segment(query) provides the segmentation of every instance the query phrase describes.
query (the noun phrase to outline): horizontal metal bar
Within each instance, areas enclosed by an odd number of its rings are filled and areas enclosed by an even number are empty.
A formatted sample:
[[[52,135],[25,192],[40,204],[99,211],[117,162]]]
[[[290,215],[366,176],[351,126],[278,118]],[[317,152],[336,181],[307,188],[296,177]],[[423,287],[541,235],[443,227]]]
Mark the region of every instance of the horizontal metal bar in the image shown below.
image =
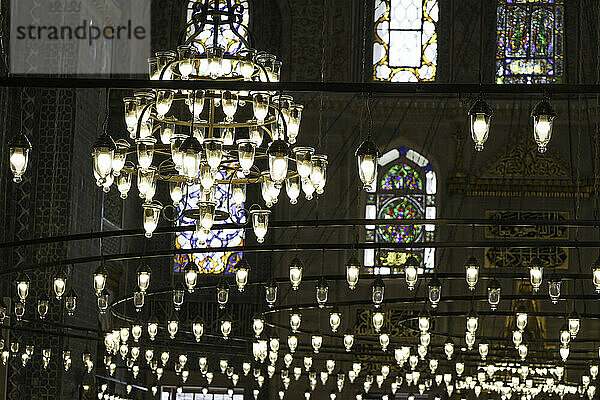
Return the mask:
[[[501,94],[541,94],[545,93],[554,94],[600,94],[600,84],[514,84],[508,85],[486,84],[411,83],[345,82],[311,82],[307,81],[285,82],[261,82],[212,80],[208,81],[190,80],[158,80],[103,78],[64,78],[42,77],[9,77],[0,79],[0,86],[5,87],[77,88],[103,88],[136,89],[146,88],[159,89],[208,89],[307,92],[358,93],[383,94],[391,95],[396,94],[416,95],[421,94],[447,94],[470,93]]]
[[[574,219],[564,220],[511,220],[489,219],[470,219],[440,218],[438,219],[411,219],[401,220],[379,219],[344,219],[271,221],[268,227],[273,229],[290,228],[301,228],[305,227],[322,228],[359,227],[369,225],[377,225],[412,226],[416,225],[457,226],[478,227],[511,226],[533,227],[542,226],[571,227],[600,227],[600,220],[578,220]],[[145,233],[143,229],[125,229],[119,230],[90,232],[48,237],[43,237],[0,243],[0,248],[6,248],[83,240],[118,237],[141,236]],[[192,231],[196,228],[192,225],[185,226],[160,227],[153,233],[157,235]],[[251,226],[242,226],[238,224],[227,223],[223,224],[215,224],[212,230],[231,229],[251,229]]]
[[[302,243],[280,244],[249,245],[226,247],[180,249],[165,249],[150,251],[134,252],[72,258],[7,269],[0,272],[0,277],[7,274],[66,265],[107,261],[121,261],[135,259],[170,257],[175,255],[234,252],[249,252],[254,253],[296,251],[317,251],[321,250],[336,251],[345,251],[371,249],[402,249],[427,248],[465,248],[469,249],[486,248],[529,248],[552,247],[577,248],[598,248],[598,241],[558,240],[487,240],[474,242],[470,241],[460,242],[456,241],[444,242],[392,243]]]

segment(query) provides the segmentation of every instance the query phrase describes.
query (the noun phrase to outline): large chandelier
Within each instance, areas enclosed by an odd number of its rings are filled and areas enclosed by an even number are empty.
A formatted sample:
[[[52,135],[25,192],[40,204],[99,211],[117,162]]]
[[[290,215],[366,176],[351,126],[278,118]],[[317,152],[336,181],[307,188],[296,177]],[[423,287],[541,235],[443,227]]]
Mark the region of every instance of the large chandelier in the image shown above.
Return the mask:
[[[196,229],[206,237],[215,221],[229,219],[231,209],[219,210],[215,201],[215,187],[226,184],[228,196],[240,207],[246,201],[246,185],[259,184],[267,208],[276,203],[283,185],[292,204],[296,203],[302,192],[309,201],[315,193],[322,195],[326,181],[327,156],[315,153],[312,147],[289,147],[297,142],[303,108],[291,96],[275,92],[236,90],[183,90],[157,89],[136,91],[133,96],[124,98],[125,118],[130,140],[120,139],[115,142],[105,130],[93,147],[94,171],[97,184],[106,191],[115,183],[123,198],[127,197],[135,176],[139,195],[143,200],[143,223],[147,238],[151,237],[165,207],[154,199],[159,181],[168,183],[173,206],[179,206],[189,185],[200,185],[202,190],[196,204],[185,204],[176,218],[184,217],[196,220]],[[245,37],[238,30],[243,26],[240,7],[223,7],[223,2],[208,1],[196,3],[185,31],[189,37],[174,51],[160,51],[148,60],[150,80],[234,81],[279,82],[281,63],[274,55],[252,49]],[[258,242],[262,242],[266,233],[270,211],[253,205],[249,213]],[[230,54],[218,39],[225,26],[246,47]],[[205,30],[211,26],[212,44],[206,45]]]

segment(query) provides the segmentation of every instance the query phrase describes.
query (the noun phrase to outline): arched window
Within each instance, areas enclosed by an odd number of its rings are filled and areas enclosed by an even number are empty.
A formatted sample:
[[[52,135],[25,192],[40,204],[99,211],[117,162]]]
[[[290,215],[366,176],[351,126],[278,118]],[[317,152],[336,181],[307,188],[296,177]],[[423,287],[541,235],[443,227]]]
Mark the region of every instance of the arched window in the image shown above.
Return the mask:
[[[225,9],[229,3],[232,7],[237,8],[237,14],[241,9],[242,21],[237,21],[234,25],[237,32],[246,40],[249,35],[248,29],[250,18],[250,11],[249,0],[192,0],[188,2],[187,15],[187,21],[191,20],[192,15],[197,8],[207,1],[211,4],[218,3],[220,9]],[[218,44],[224,47],[229,54],[233,54],[246,47],[240,39],[232,30],[229,26],[225,25],[219,27],[219,31]],[[205,50],[206,46],[212,46],[214,26],[207,25],[195,39],[194,45],[203,53]],[[200,27],[196,25],[188,28],[188,37],[196,31]]]
[[[436,210],[437,176],[428,159],[414,150],[403,147],[384,153],[379,162],[378,176],[368,196],[366,210],[366,219],[436,219]],[[435,240],[435,225],[425,225],[386,225],[380,226],[370,225],[366,227],[366,241],[378,243],[415,243],[415,247],[406,249],[367,249],[364,253],[364,264],[368,271],[377,274],[387,274],[400,272],[401,266],[409,255],[415,255],[425,268],[433,268],[435,261],[435,248],[419,248],[418,243]]]
[[[496,83],[561,83],[563,75],[564,31],[564,0],[498,0],[497,17],[497,28]]]
[[[373,79],[377,81],[404,82],[433,81],[436,75],[437,57],[437,44],[438,0],[376,0],[374,18],[373,71]]]
[[[181,273],[189,261],[193,261],[199,266],[201,273],[233,273],[237,264],[244,254],[240,252],[227,252],[223,253],[201,253],[176,256],[174,260],[174,270]],[[188,231],[176,233],[175,244],[175,249],[189,249],[205,247],[209,248],[242,246],[245,242],[245,231],[241,229],[230,229],[226,230],[212,230],[204,244],[200,241],[197,233]],[[246,217],[239,206],[234,204],[232,191],[229,184],[225,183],[215,184],[215,197],[216,209],[228,213],[230,217],[223,222],[227,223],[244,223]],[[243,25],[237,24],[238,32],[247,38],[248,33],[244,26],[248,26],[250,12],[248,0],[193,0],[188,3],[187,17],[189,21],[196,6],[204,1],[218,2],[220,8],[226,7],[228,2],[243,11]],[[219,43],[226,48],[229,53],[234,53],[243,48],[243,42],[232,33],[229,27],[221,27],[219,33]],[[198,200],[202,194],[202,185],[192,185],[187,187],[187,193],[176,211],[182,212],[184,208],[195,208]],[[213,27],[206,27],[194,42],[200,51],[204,51],[204,46],[212,43]],[[224,182],[231,180],[234,169],[228,170],[228,172],[220,171],[221,176],[217,178]],[[178,221],[179,226],[186,225],[194,225],[195,221],[184,217]],[[188,35],[193,32],[193,28],[189,28]]]

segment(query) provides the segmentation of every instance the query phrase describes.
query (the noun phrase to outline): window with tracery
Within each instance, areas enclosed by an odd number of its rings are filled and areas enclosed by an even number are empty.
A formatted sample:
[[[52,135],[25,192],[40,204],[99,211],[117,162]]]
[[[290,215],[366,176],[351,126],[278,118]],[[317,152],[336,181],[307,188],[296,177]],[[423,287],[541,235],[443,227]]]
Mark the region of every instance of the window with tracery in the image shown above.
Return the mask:
[[[366,208],[366,219],[436,219],[436,209],[437,176],[432,166],[427,158],[415,151],[406,147],[401,147],[385,153],[379,160],[378,175],[368,196]],[[435,249],[419,247],[419,243],[433,241],[435,237],[435,224],[423,225],[366,225],[366,241],[378,243],[414,243],[416,246],[405,249],[367,249],[364,253],[364,264],[368,272],[379,274],[388,274],[401,272],[401,266],[410,255],[415,255],[424,268],[433,268],[435,260]]]
[[[374,17],[373,72],[373,79],[377,81],[404,82],[433,81],[436,75],[437,57],[437,27],[439,7],[438,0],[376,0]]]
[[[187,15],[187,21],[190,21],[193,13],[202,3],[208,1],[210,5],[218,2],[220,10],[224,10],[228,7],[228,3],[236,9],[238,15],[241,10],[242,21],[236,21],[233,25],[235,29],[244,39],[248,39],[249,34],[248,29],[250,18],[249,0],[192,0],[188,2]],[[225,48],[227,53],[233,54],[246,47],[240,39],[234,32],[229,25],[223,25],[219,27],[218,44]],[[203,27],[202,31],[195,39],[194,45],[203,53],[207,46],[212,46],[214,28],[211,24]],[[188,37],[201,27],[197,24],[188,28]]]
[[[564,60],[564,0],[499,0],[497,12],[497,32],[496,83],[561,83],[563,78]]]

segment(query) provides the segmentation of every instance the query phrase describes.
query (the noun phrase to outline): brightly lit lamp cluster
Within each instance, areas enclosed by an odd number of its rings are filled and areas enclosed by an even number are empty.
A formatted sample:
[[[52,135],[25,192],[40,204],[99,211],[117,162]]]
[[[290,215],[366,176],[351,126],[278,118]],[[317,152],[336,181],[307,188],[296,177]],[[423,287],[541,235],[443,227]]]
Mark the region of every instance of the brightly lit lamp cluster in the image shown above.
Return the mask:
[[[264,202],[268,208],[277,202],[283,186],[291,203],[295,204],[303,191],[306,200],[324,192],[328,159],[326,155],[316,153],[314,148],[299,146],[291,148],[298,138],[303,108],[290,96],[272,92],[251,92],[244,90],[184,90],[156,89],[135,92],[133,96],[124,98],[126,123],[131,143],[124,139],[114,141],[106,131],[99,137],[92,150],[95,180],[106,192],[114,184],[125,199],[136,176],[139,196],[143,199],[143,222],[147,237],[151,237],[158,224],[163,206],[154,199],[158,181],[168,182],[173,205],[178,208],[184,200],[188,185],[201,185],[202,193],[197,204],[190,204],[195,212],[187,211],[186,217],[196,219],[198,236],[206,239],[215,220],[226,220],[230,209],[216,213],[215,185],[227,185],[228,194],[240,208],[246,200],[246,185],[259,183]],[[229,55],[220,45],[208,47],[201,53],[196,50],[193,35],[174,51],[159,51],[149,60],[150,80],[279,82],[281,62],[273,55],[248,48]],[[249,211],[258,241],[263,242],[270,211],[258,208]]]

